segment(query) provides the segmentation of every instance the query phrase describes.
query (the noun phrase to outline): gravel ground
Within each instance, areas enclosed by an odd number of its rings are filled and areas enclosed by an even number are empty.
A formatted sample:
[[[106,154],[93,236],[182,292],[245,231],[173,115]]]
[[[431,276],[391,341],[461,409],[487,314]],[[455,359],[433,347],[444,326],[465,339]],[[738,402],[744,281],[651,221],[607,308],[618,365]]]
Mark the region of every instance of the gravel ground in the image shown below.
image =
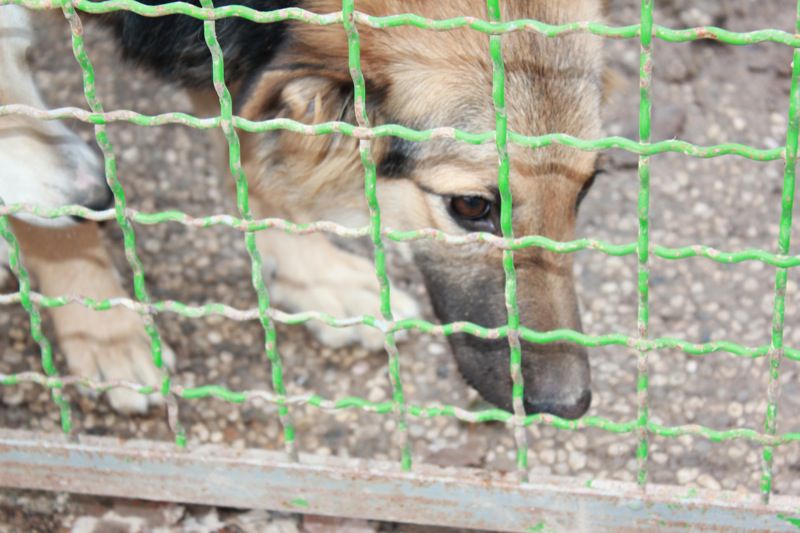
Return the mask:
[[[730,141],[771,148],[784,143],[790,81],[791,49],[775,44],[734,47],[711,42],[672,44],[655,41],[654,140],[677,138],[704,145]],[[732,156],[703,160],[667,153],[652,158],[652,241],[669,247],[703,243],[729,251],[751,247],[776,249],[782,176],[781,162],[759,163]],[[705,259],[669,260],[652,259],[651,336],[677,336],[691,341],[730,340],[750,346],[769,343],[774,269],[755,261],[726,266]],[[149,128],[115,124],[108,129],[119,154],[120,175],[132,206],[145,211],[175,208],[197,215],[236,212],[226,184],[209,163],[210,136],[178,126]],[[718,429],[744,427],[761,430],[766,406],[767,362],[720,353],[697,358],[673,349],[650,354],[652,417],[663,424],[701,424]],[[241,234],[229,229],[193,229],[175,224],[135,227],[152,297],[195,303],[216,301],[242,308],[255,306]],[[186,385],[216,383],[235,389],[268,388],[269,376],[261,348],[261,326],[218,318],[188,319],[166,313],[157,318],[159,330],[178,355],[176,382]],[[377,402],[390,396],[385,355],[357,349],[333,351],[317,344],[302,327],[279,326],[279,344],[290,394],[314,392],[330,397],[357,395]],[[653,438],[649,476],[653,482],[750,492],[758,490],[760,448],[743,441],[716,442],[686,436],[674,439]],[[547,428],[530,428],[531,473],[633,481],[635,474],[635,437],[590,430],[569,433]],[[579,292],[587,334],[636,333],[636,260],[586,251],[577,254]],[[413,420],[410,431],[417,461],[509,471],[513,468],[514,444],[510,431],[499,424],[471,427],[448,418]],[[327,414],[300,407],[294,410],[301,451],[346,457],[399,458],[389,418],[352,411]],[[579,234],[622,244],[636,240],[637,158],[618,150],[606,155],[603,174],[584,203],[579,218]],[[215,400],[182,401],[180,414],[192,442],[224,442],[236,447],[281,448],[275,411],[263,405],[234,406]],[[107,110],[123,108],[149,113],[191,110],[185,96],[139,72],[120,69],[112,45],[96,26],[86,31],[90,54],[96,65],[99,95]],[[412,333],[401,346],[403,379],[410,402],[477,406],[476,394],[462,382],[443,339]],[[739,31],[771,27],[791,31],[794,11],[787,2],[739,0],[665,0],[657,3],[657,22],[672,27],[712,24]],[[595,400],[589,413],[622,422],[635,418],[636,353],[618,346],[591,349]],[[79,72],[69,51],[66,24],[39,19],[43,31],[35,62],[50,106],[84,105]],[[132,504],[0,490],[0,522],[29,525],[51,514],[63,529],[79,521],[75,509],[93,508],[92,516]],[[615,40],[606,44],[609,63],[619,82],[605,109],[608,134],[637,137],[638,43]],[[117,416],[104,405],[72,393],[77,432],[171,440],[162,412],[131,418]],[[58,431],[57,413],[40,388],[22,386],[0,390],[2,427]],[[37,367],[37,352],[20,309],[5,309],[0,316],[0,372],[15,372]],[[794,362],[782,366],[779,432],[800,430],[800,382]],[[800,496],[800,449],[788,444],[777,453],[775,492]],[[176,528],[204,520],[236,520],[243,516],[214,510],[150,505],[151,514],[166,513]],[[786,327],[786,344],[800,346],[795,276],[790,277]],[[613,24],[634,24],[638,19],[636,0],[611,0]],[[394,281],[425,298],[415,271],[397,261],[389,271]],[[127,274],[119,230],[108,224],[105,233],[121,272]],[[253,519],[288,529],[301,527],[298,517],[260,513]],[[390,528],[361,522],[347,527]],[[91,132],[81,124],[75,127],[90,140]],[[37,503],[14,510],[19,501]]]

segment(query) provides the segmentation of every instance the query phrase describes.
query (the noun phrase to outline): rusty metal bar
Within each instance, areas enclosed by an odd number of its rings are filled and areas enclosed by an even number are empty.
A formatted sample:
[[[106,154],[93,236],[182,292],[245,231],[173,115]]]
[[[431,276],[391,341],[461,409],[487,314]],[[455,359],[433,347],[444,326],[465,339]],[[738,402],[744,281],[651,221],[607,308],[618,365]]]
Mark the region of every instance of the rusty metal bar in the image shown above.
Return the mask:
[[[439,468],[421,464],[412,472],[402,472],[395,463],[301,455],[299,464],[287,461],[284,453],[259,450],[236,451],[219,445],[191,445],[183,449],[169,443],[83,436],[72,438],[62,435],[7,430],[0,433],[0,486],[245,508],[255,508],[445,526],[511,531],[628,531],[646,529],[665,531],[795,531],[800,523],[800,498],[776,495],[768,506],[761,503],[758,496],[651,484],[644,495],[635,483],[578,480],[570,478],[540,477],[520,485],[511,475],[468,469]]]

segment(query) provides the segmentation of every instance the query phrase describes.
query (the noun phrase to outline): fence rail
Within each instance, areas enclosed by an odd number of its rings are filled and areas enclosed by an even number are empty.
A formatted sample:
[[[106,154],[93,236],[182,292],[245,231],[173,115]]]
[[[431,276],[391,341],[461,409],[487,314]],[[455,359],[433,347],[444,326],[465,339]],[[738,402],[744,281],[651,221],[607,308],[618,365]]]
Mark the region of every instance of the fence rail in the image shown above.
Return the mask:
[[[13,487],[242,508],[263,509],[490,530],[530,532],[566,531],[617,532],[652,529],[665,532],[693,530],[737,532],[796,531],[800,523],[800,497],[774,496],[768,506],[761,503],[758,496],[652,484],[644,494],[637,484],[602,480],[583,482],[571,478],[539,477],[521,485],[516,480],[479,470],[416,465],[413,472],[398,471],[396,464],[367,460],[329,458],[300,454],[300,463],[287,460],[286,453],[257,450],[234,451],[223,446],[190,444],[182,450],[169,443],[84,436],[71,439],[67,436],[8,430],[0,438],[0,471],[5,485]]]

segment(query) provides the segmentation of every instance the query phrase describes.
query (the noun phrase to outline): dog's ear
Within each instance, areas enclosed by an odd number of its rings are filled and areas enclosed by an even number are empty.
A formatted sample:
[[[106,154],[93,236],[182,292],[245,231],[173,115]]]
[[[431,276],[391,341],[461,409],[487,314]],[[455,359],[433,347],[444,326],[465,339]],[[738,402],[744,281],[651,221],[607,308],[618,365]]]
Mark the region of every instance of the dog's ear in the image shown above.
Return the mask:
[[[602,75],[602,101],[604,104],[609,102],[618,93],[624,90],[627,85],[627,82],[624,76],[617,70],[607,66]]]
[[[260,120],[274,118],[288,118],[308,124],[314,124],[331,121],[350,121],[353,107],[353,95],[352,82],[348,74],[328,71],[315,68],[299,67],[265,71],[261,73],[253,80],[249,80],[237,98],[241,105],[238,115],[251,120]]]

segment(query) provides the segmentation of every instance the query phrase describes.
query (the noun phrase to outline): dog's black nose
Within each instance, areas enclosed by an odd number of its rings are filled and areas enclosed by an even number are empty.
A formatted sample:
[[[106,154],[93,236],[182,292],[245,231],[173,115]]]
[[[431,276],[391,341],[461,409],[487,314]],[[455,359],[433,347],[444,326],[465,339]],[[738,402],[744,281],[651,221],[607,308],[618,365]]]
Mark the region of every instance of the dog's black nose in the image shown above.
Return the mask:
[[[85,203],[81,205],[93,211],[102,211],[111,208],[114,204],[114,196],[110,188],[106,184],[103,187],[98,189],[98,193],[91,198]],[[82,222],[87,219],[77,216],[71,216],[72,219],[78,222]]]
[[[579,418],[588,410],[592,400],[591,390],[585,390],[577,400],[573,402],[555,402],[551,401],[533,402],[525,401],[525,409],[527,414],[540,413],[545,413],[552,414],[565,419],[572,420]]]

